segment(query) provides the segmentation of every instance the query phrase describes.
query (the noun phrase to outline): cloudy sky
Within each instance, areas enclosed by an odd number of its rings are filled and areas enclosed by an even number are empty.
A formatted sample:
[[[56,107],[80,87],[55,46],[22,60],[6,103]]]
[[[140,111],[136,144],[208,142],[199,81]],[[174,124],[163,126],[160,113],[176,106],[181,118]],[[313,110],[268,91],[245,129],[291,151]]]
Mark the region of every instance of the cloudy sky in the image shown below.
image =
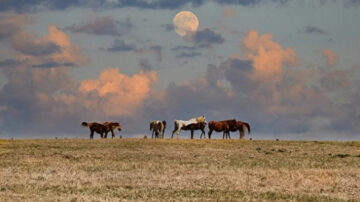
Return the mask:
[[[251,123],[254,138],[266,138],[347,140],[360,139],[360,9],[360,0],[302,0],[189,0],[78,0],[74,1],[52,0],[28,0],[24,1],[0,0],[0,138],[7,137],[88,137],[88,130],[80,126],[81,121],[119,121],[123,126],[122,136],[129,137],[148,133],[149,120],[164,119],[168,121],[167,135],[172,130],[174,119],[187,119],[204,114],[208,121],[234,118]],[[174,15],[184,10],[193,12],[200,22],[197,29],[182,36],[177,33],[173,21]],[[182,132],[184,138],[190,135],[186,132]]]

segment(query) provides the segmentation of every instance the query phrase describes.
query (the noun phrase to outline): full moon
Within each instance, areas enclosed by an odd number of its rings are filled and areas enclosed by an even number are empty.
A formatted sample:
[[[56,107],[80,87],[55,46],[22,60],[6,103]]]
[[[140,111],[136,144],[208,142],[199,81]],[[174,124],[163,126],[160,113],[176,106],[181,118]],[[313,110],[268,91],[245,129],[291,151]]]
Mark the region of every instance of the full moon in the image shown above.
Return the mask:
[[[199,21],[197,17],[193,12],[189,11],[181,11],[174,16],[173,23],[174,27],[177,34],[183,37],[189,34],[193,33],[197,31],[199,25]]]

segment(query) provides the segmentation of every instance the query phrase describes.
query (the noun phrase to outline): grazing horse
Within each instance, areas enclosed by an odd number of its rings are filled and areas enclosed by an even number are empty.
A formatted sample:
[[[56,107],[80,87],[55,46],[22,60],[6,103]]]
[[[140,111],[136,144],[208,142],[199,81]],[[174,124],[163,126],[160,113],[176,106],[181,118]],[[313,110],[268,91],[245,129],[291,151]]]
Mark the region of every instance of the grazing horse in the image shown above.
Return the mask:
[[[104,133],[106,133],[107,129],[107,127],[102,124],[95,122],[90,123],[86,122],[82,122],[82,124],[81,125],[85,127],[89,127],[91,133],[90,134],[90,139],[93,139],[94,133],[95,132],[99,134],[100,134],[101,138],[104,138]]]
[[[121,131],[122,130],[122,126],[117,122],[105,122],[102,124],[106,127],[105,138],[107,138],[108,131],[109,132],[111,132],[112,136],[113,139],[115,136],[114,130],[117,129],[119,130],[117,131]]]
[[[240,121],[237,121],[235,125],[230,127],[230,131],[233,132],[239,131],[239,139],[243,139],[245,135],[245,131],[247,127],[248,133],[249,135],[251,131],[250,126],[248,123]],[[228,134],[230,139],[231,139],[230,137],[230,133]]]
[[[174,133],[176,132],[177,134],[177,139],[178,139],[180,132],[182,128],[191,124],[200,123],[205,123],[206,125],[206,120],[205,116],[201,116],[199,117],[193,118],[186,121],[182,120],[175,120],[174,123],[174,130],[173,130],[171,138],[173,138]]]
[[[236,120],[234,119],[230,120],[220,121],[210,121],[208,125],[209,129],[208,135],[209,137],[209,139],[211,139],[211,135],[213,131],[219,132],[223,132],[223,139],[227,138],[230,130],[231,128],[235,128],[236,124]],[[230,139],[230,134],[229,137]]]
[[[191,132],[191,139],[193,139],[194,134],[194,130],[201,130],[202,132],[200,136],[200,138],[201,140],[203,135],[205,140],[206,139],[205,132],[206,123],[204,122],[199,122],[201,123],[196,123],[190,124],[182,128],[182,130],[186,130],[184,131],[190,130]]]
[[[150,131],[152,131],[152,138],[154,138],[154,132],[155,134],[155,138],[158,138],[160,134],[161,138],[164,138],[164,135],[166,127],[166,121],[164,120],[165,121],[155,120],[157,121],[152,121],[150,124]]]

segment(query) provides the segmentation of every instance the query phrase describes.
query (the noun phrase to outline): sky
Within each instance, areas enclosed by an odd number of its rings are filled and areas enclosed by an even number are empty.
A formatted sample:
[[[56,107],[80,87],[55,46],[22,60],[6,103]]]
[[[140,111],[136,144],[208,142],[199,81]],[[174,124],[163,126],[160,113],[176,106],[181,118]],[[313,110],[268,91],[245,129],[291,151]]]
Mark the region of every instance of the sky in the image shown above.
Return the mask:
[[[172,132],[175,119],[185,120],[202,115],[206,116],[207,120],[225,120],[234,118],[250,123],[252,130],[251,137],[255,139],[354,140],[360,140],[360,22],[360,0],[354,0],[207,0],[89,0],[64,1],[60,0],[30,0],[22,1],[0,0],[0,138],[25,138],[88,137],[89,130],[79,125],[83,121],[119,121],[123,127],[121,134],[125,137],[135,137],[149,134],[149,122],[153,120],[166,120],[168,124],[166,135]],[[176,33],[172,18],[181,11],[191,11],[198,17],[199,25],[197,29],[182,36]],[[182,132],[182,138],[189,138],[188,132]]]

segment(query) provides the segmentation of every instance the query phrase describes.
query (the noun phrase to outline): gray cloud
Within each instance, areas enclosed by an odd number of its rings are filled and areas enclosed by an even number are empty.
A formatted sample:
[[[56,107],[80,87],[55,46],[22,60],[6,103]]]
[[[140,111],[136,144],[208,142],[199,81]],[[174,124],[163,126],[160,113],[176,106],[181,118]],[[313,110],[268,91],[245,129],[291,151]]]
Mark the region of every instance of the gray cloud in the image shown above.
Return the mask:
[[[170,50],[175,51],[184,50],[189,51],[194,50],[197,48],[194,46],[180,46],[182,45],[174,47]]]
[[[174,25],[172,24],[164,24],[166,25],[161,25],[161,28],[162,26],[165,30],[166,31],[170,31],[174,30]]]
[[[216,33],[209,29],[205,29],[196,32],[194,38],[193,36],[194,41],[198,46],[202,48],[206,48],[210,47],[214,44],[220,44],[224,42],[224,38],[219,34]]]
[[[155,0],[151,1],[143,0],[119,0],[115,1],[93,0],[89,1],[85,0],[74,0],[70,1],[58,0],[28,0],[24,1],[4,0],[0,2],[0,11],[4,11],[13,10],[20,12],[35,12],[45,8],[45,9],[58,10],[63,10],[74,7],[84,7],[96,9],[103,9],[124,8],[131,7],[145,9],[167,9],[174,10],[183,8],[189,5],[193,7],[198,7],[203,5],[209,2],[213,2],[222,5],[231,5],[250,6],[254,6],[259,4],[268,3],[285,4],[293,0],[212,0],[208,1],[202,0]],[[357,7],[360,5],[359,0],[344,0],[342,4],[346,7]],[[333,0],[321,0],[322,4],[329,2],[333,2]]]
[[[200,52],[181,52],[177,54],[176,57],[177,59],[188,58],[192,58],[202,55]]]
[[[59,63],[54,61],[49,61],[51,62],[47,62],[40,64],[36,64],[32,65],[32,67],[39,68],[47,68],[62,67],[73,67],[77,66],[76,64],[68,62],[63,63]]]
[[[19,62],[13,59],[8,59],[0,61],[0,68],[3,67],[13,67],[17,65],[18,63],[19,65]]]
[[[139,61],[139,65],[142,70],[146,71],[150,71],[152,70],[152,66],[149,61],[148,59],[140,59]]]
[[[44,8],[58,10],[62,10],[67,9],[73,7],[83,7],[111,9],[116,8],[121,8],[132,7],[146,9],[169,9],[173,10],[182,8],[187,5],[195,7],[201,6],[212,1],[198,0],[155,0],[151,1],[141,0],[120,0],[114,1],[94,0],[90,1],[82,0],[65,1],[61,0],[36,0],[18,1],[6,0],[0,2],[0,11],[11,10],[15,10],[20,12],[29,11],[35,11]],[[276,3],[283,4],[290,0],[268,0],[270,1],[262,0],[213,0],[213,2],[223,5],[227,4],[236,5],[247,6],[251,6],[262,3],[268,2],[272,2]]]
[[[114,41],[111,47],[107,48],[107,51],[114,52],[125,52],[134,51],[136,50],[136,46],[134,44],[128,43],[127,43],[123,40],[114,40]]]
[[[330,33],[321,29],[317,27],[311,26],[306,26],[304,30],[305,33],[310,34],[326,35],[329,35]]]
[[[54,43],[49,41],[50,42],[35,42],[31,40],[30,40],[25,39],[20,41],[14,40],[13,45],[14,49],[26,55],[37,56],[49,55],[54,53],[58,53],[61,52],[61,47]]]
[[[356,7],[360,6],[360,0],[344,0],[344,5],[347,7]]]
[[[158,45],[153,45],[152,47],[151,45],[149,49],[155,53],[158,61],[162,61],[162,48],[163,50],[162,46]]]
[[[127,33],[129,33],[134,26],[131,22],[129,18],[125,21],[123,22],[114,20],[112,17],[108,16],[104,16],[102,17],[97,17],[83,23],[73,25],[65,28],[66,29],[72,32],[77,33],[84,33],[98,35],[106,35],[117,36],[121,36]]]

